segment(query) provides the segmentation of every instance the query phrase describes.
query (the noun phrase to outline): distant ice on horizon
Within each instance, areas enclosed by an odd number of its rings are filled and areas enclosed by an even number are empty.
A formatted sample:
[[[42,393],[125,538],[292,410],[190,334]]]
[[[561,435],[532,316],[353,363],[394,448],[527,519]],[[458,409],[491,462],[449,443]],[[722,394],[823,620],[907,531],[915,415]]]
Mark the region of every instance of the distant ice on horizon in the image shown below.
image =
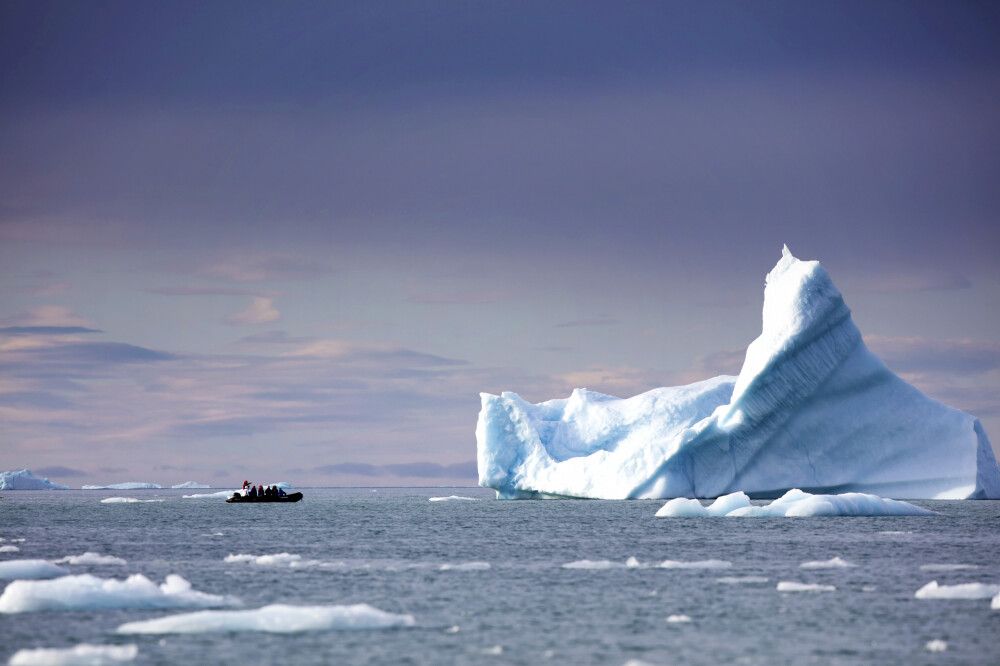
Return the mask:
[[[0,472],[0,490],[69,490],[68,486],[56,483],[51,481],[47,478],[35,476],[30,470],[26,469],[14,471],[6,471]]]

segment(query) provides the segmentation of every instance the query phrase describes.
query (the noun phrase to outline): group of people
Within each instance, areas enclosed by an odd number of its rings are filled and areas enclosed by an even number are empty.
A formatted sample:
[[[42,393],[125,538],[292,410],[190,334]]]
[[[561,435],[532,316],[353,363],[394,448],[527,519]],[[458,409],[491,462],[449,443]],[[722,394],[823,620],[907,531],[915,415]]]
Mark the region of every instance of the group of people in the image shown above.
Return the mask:
[[[255,485],[251,484],[248,480],[244,480],[241,492],[244,497],[255,498],[285,497],[287,493],[283,489],[277,486],[270,486],[264,487],[259,484]]]

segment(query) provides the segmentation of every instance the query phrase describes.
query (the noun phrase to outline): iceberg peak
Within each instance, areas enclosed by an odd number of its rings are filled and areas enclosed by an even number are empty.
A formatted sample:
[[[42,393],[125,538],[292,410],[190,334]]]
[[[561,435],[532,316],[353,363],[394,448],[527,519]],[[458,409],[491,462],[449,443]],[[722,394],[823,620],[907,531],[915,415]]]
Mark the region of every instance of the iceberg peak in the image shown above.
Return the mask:
[[[934,401],[895,375],[867,349],[842,295],[820,262],[798,260],[785,244],[780,259],[766,277],[760,336],[748,346],[739,377],[719,377],[686,386],[655,389],[625,400],[583,389],[574,390],[569,398],[531,404],[509,391],[497,396],[484,393],[476,431],[480,485],[494,488],[502,498],[561,496],[614,499],[631,498],[716,497],[741,490],[756,496],[777,496],[795,487],[821,493],[860,492],[896,498],[1000,498],[1000,471],[984,429],[974,417]]]

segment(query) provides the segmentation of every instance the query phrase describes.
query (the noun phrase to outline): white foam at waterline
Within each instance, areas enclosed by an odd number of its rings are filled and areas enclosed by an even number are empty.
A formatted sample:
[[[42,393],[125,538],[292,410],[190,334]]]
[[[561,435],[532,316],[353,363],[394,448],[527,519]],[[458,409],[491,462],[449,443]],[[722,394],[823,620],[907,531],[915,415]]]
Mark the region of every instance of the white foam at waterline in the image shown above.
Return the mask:
[[[132,622],[121,625],[117,631],[122,634],[183,634],[233,632],[297,633],[311,631],[375,629],[412,626],[416,623],[412,615],[389,613],[365,604],[314,606],[296,606],[281,604],[275,604],[252,610],[218,611],[203,611],[174,615],[151,620]]]
[[[800,564],[800,568],[805,569],[819,569],[842,568],[847,568],[856,567],[857,565],[835,556],[829,560],[819,561],[808,561]]]
[[[138,649],[135,644],[123,645],[95,645],[83,643],[70,648],[47,648],[25,649],[20,650],[13,655],[8,662],[8,666],[105,666],[132,661],[138,654]]]
[[[978,569],[979,565],[965,564],[960,564],[943,563],[939,564],[930,564],[922,565],[918,568],[923,571],[953,571]]]
[[[145,500],[131,497],[111,497],[100,500],[101,503],[108,504],[131,503],[144,503],[163,502],[163,499],[149,499]]]
[[[57,564],[63,563],[74,565],[126,565],[127,561],[121,558],[88,551],[80,555],[72,556],[68,556],[52,561]]]
[[[0,553],[19,552],[20,548],[18,546],[10,545],[0,546]]]
[[[682,614],[675,614],[667,617],[666,622],[669,623],[687,623],[691,622],[691,618],[689,616]]]
[[[568,569],[593,570],[603,570],[621,567],[624,565],[607,560],[598,560],[594,561],[585,559],[566,563],[561,565],[561,568]]]
[[[919,589],[914,596],[918,599],[964,599],[969,600],[989,598],[1000,593],[1000,584],[968,583],[952,585],[940,585],[935,581],[931,581]]]
[[[780,592],[831,592],[836,590],[836,587],[832,585],[817,584],[803,583],[791,581],[780,581],[777,585],[776,589]]]
[[[715,579],[717,583],[728,584],[732,584],[736,585],[741,584],[755,584],[766,583],[770,580],[766,577],[758,576],[736,576],[734,577],[720,577]]]
[[[227,491],[225,490],[212,493],[198,493],[187,495],[183,495],[182,498],[187,499],[192,499],[215,498],[223,497],[227,498],[232,496],[233,492],[239,492],[234,490]]]
[[[495,645],[488,648],[483,649],[483,654],[491,656],[499,656],[503,654],[504,650],[503,645]]]
[[[925,648],[927,651],[937,653],[946,651],[948,647],[948,643],[946,641],[939,639],[936,639],[929,641],[925,644]]]
[[[469,497],[463,496],[452,495],[445,497],[430,497],[429,501],[433,502],[456,501],[478,501],[478,498]]]
[[[0,564],[0,579],[38,579],[53,578],[69,574],[69,571],[48,561],[39,559],[4,560]]]
[[[163,584],[158,585],[140,574],[133,575],[124,580],[107,579],[85,574],[68,576],[42,581],[16,580],[8,585],[0,597],[0,613],[63,610],[152,609],[229,606],[238,604],[239,600],[233,597],[209,594],[192,589],[190,583],[180,576],[173,574],[167,576]]]
[[[452,571],[465,572],[489,570],[491,567],[490,563],[479,561],[472,561],[474,562],[456,563],[457,564],[447,563],[440,565],[439,571]]]
[[[692,561],[665,560],[657,564],[658,568],[671,569],[717,569],[730,568],[733,564],[728,561],[709,559],[710,560]]]

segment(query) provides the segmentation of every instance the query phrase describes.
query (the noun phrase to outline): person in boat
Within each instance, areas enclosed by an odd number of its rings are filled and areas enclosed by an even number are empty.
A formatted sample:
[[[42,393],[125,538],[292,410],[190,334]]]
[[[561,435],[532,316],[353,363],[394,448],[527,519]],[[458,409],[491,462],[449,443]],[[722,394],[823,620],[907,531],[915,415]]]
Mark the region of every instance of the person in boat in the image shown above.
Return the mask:
[[[248,492],[247,497],[251,499],[256,499],[257,495],[257,491],[255,486],[251,485]]]
[[[270,498],[273,496],[273,492],[272,488],[269,484],[265,489],[265,496],[266,498]]]
[[[258,498],[263,498],[264,496],[264,490],[262,485],[258,483],[257,490],[257,494]]]
[[[283,497],[287,496],[287,494],[282,487],[277,487],[277,496],[279,497]]]

